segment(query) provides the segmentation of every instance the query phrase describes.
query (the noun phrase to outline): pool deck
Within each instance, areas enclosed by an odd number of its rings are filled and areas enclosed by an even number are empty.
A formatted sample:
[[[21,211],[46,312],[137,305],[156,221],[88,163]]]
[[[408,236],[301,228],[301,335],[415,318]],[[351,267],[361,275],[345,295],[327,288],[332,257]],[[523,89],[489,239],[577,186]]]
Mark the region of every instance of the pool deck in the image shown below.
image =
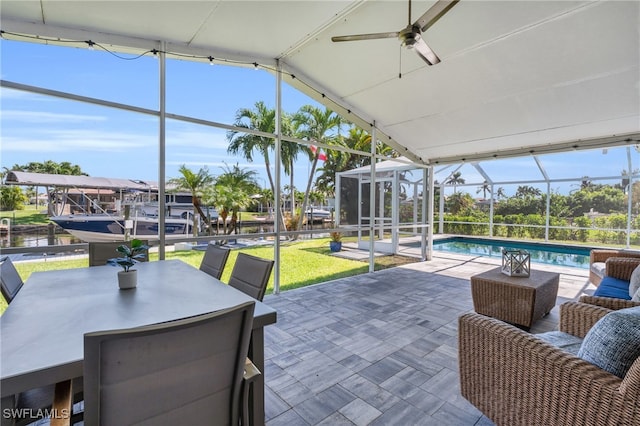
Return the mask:
[[[434,252],[433,261],[420,262],[328,282],[266,296],[264,302],[278,310],[278,323],[265,328],[265,344],[266,418],[268,426],[293,425],[417,425],[485,426],[494,424],[460,395],[457,359],[457,319],[463,313],[473,311],[469,277],[499,266],[501,259],[441,252]],[[548,316],[534,323],[531,333],[556,330],[560,304],[577,298],[583,294],[592,294],[595,287],[588,282],[588,270],[552,265],[532,264],[532,268],[560,273],[560,285],[556,305]]]

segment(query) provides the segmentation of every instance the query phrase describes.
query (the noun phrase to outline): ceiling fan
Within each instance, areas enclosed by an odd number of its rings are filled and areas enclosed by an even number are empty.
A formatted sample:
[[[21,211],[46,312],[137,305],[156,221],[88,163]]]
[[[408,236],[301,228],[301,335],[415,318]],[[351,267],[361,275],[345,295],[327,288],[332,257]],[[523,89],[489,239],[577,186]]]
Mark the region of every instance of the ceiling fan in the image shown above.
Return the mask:
[[[408,25],[402,30],[395,32],[378,33],[338,36],[334,36],[331,40],[335,42],[353,41],[392,38],[396,37],[401,41],[401,45],[409,49],[413,49],[428,65],[433,65],[439,63],[440,59],[426,43],[421,34],[433,25],[460,0],[439,0],[416,21],[411,24],[411,0],[408,0]]]

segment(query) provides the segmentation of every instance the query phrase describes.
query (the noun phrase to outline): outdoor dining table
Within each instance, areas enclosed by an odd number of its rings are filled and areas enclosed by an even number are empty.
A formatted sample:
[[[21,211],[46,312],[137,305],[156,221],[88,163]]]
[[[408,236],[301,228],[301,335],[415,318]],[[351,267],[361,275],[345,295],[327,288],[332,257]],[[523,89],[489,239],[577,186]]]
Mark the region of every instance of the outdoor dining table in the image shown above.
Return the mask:
[[[117,269],[111,266],[103,266],[32,273],[19,294],[0,318],[0,390],[4,407],[14,395],[23,391],[83,376],[83,337],[86,332],[135,327],[174,320],[229,308],[254,299],[180,260],[164,260],[137,264],[138,280],[137,289],[120,290],[117,281]],[[277,315],[275,310],[261,302],[256,301],[249,357],[264,374],[264,326],[277,322]],[[254,385],[250,409],[256,424],[264,424],[264,375]]]

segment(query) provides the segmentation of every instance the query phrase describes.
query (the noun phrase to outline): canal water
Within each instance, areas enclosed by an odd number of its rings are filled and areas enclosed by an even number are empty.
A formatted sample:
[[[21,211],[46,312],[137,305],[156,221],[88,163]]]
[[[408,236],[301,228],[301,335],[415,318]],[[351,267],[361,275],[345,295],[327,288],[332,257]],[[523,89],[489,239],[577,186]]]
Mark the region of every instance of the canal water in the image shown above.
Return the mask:
[[[50,236],[46,225],[39,227],[33,227],[28,230],[22,231],[12,231],[10,235],[0,235],[0,248],[17,247],[40,247],[64,245],[84,243],[84,241],[77,238],[57,227],[55,228],[56,232]],[[257,225],[253,222],[249,224],[244,224],[240,223],[238,233],[243,234],[256,234],[272,232],[274,228],[271,223]],[[333,228],[332,222],[317,222],[313,224],[312,229],[329,229]],[[305,225],[305,229],[311,229],[311,226]]]
[[[64,231],[55,232],[53,235],[49,235],[47,227],[36,227],[27,231],[13,231],[8,235],[0,235],[0,248],[17,247],[44,247],[54,245],[65,245],[83,243],[83,241],[71,235]]]

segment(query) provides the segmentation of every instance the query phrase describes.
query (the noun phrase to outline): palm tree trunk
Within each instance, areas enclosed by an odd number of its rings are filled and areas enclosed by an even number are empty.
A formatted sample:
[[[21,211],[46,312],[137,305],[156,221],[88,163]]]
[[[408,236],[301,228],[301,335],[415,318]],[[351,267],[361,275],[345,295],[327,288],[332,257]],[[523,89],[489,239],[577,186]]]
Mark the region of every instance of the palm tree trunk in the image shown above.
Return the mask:
[[[210,228],[211,226],[210,221],[209,223],[208,218],[204,213],[201,207],[198,197],[194,196],[193,195],[192,201],[195,209],[198,213],[198,214],[204,221],[208,223],[208,227]],[[194,214],[193,219],[193,234],[194,236],[198,236],[197,218]]]
[[[317,167],[318,157],[316,156],[313,161],[311,170],[309,176],[305,193],[302,209],[302,214],[300,215],[298,228],[302,230],[302,225],[304,216],[305,216],[304,212],[307,210],[307,206],[310,192],[313,181],[313,177],[315,173],[316,167]]]
[[[237,220],[237,212],[234,208],[234,210],[232,210],[231,218],[228,229],[227,230],[225,233],[225,234],[229,235],[233,233],[233,232],[236,228]]]
[[[291,209],[291,214],[293,218],[295,214],[295,197],[294,180],[293,165],[293,161],[291,161],[290,174],[290,189]]]
[[[275,190],[275,185],[270,169],[270,164],[268,154],[264,152],[265,160],[265,164],[267,176],[271,187],[272,193],[274,196],[274,203],[279,203],[281,200],[275,200],[276,191]],[[277,219],[280,221],[280,228],[281,230],[285,229],[284,213],[282,208],[280,208],[280,214]],[[275,204],[274,207],[275,210]]]

